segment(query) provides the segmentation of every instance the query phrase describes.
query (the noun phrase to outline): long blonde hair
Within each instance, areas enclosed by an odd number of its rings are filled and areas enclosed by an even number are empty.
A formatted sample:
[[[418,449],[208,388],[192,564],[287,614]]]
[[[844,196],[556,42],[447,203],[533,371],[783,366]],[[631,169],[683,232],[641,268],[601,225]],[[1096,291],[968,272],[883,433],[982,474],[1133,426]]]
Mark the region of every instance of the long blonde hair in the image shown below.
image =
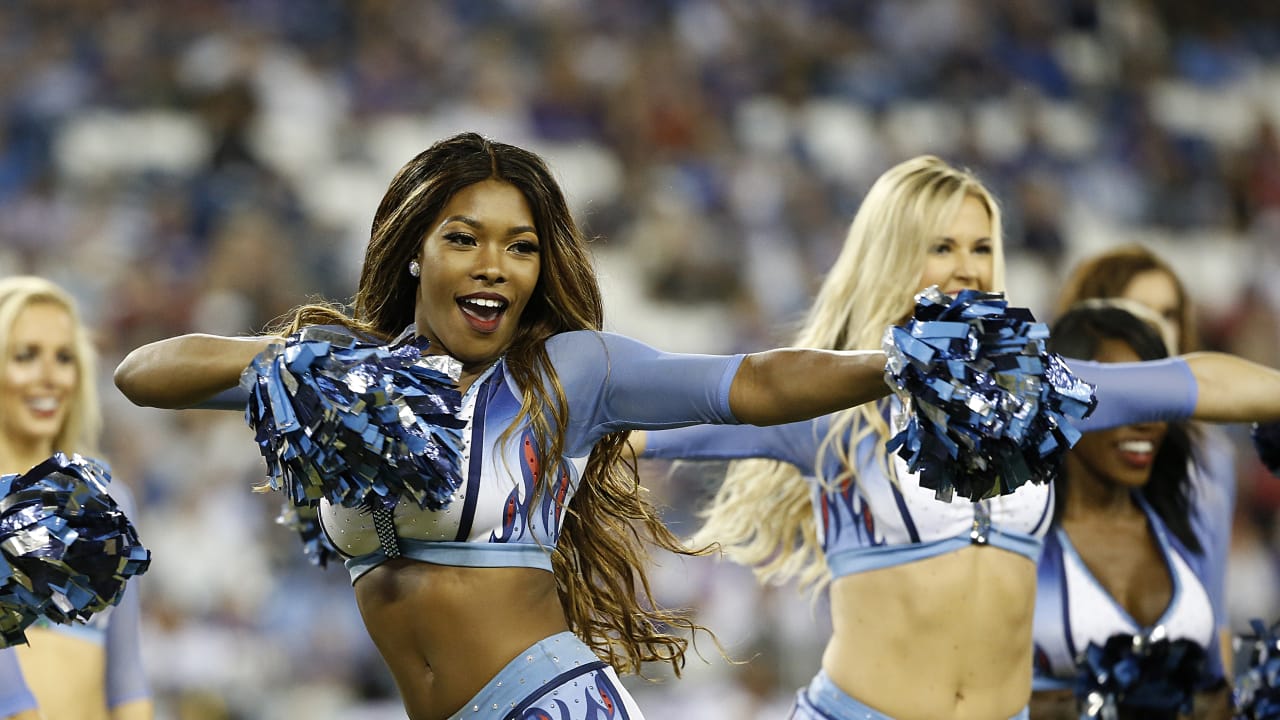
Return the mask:
[[[851,224],[840,254],[825,280],[794,342],[796,346],[840,350],[878,350],[885,328],[904,321],[912,311],[930,241],[943,236],[966,197],[974,197],[985,205],[992,225],[993,289],[1004,288],[1000,211],[993,197],[972,173],[951,166],[933,155],[914,157],[886,171],[870,188]],[[691,541],[696,547],[716,540],[733,560],[753,568],[761,582],[781,583],[796,577],[802,588],[822,589],[829,577],[811,505],[810,488],[793,465],[770,460],[752,459],[733,462],[712,503],[701,512],[706,521]],[[882,443],[891,436],[885,415],[888,399],[836,413],[814,459],[820,480],[827,488],[858,481],[853,453],[864,439],[875,434]],[[842,469],[836,477],[826,477],[823,460],[834,456]],[[886,455],[880,455],[887,474],[894,477]]]
[[[89,332],[82,322],[75,300],[66,290],[49,280],[35,276],[15,276],[0,279],[0,357],[7,363],[11,355],[10,344],[12,330],[20,312],[31,305],[50,304],[65,310],[70,317],[74,328],[73,346],[77,379],[64,424],[54,439],[53,449],[67,453],[95,454],[102,424],[101,411],[96,382],[97,354]]]

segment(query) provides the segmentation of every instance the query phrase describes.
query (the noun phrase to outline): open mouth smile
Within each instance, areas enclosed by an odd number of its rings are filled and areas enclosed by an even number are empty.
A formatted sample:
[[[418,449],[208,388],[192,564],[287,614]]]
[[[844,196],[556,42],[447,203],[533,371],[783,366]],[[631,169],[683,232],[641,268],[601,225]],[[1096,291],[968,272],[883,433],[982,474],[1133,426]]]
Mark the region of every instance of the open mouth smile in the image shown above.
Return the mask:
[[[1150,466],[1154,459],[1155,449],[1155,443],[1149,440],[1130,440],[1121,442],[1116,446],[1122,458],[1129,466],[1136,468],[1144,468]]]
[[[509,304],[506,299],[494,294],[483,293],[460,297],[456,301],[464,317],[470,326],[478,332],[491,333],[497,330]]]

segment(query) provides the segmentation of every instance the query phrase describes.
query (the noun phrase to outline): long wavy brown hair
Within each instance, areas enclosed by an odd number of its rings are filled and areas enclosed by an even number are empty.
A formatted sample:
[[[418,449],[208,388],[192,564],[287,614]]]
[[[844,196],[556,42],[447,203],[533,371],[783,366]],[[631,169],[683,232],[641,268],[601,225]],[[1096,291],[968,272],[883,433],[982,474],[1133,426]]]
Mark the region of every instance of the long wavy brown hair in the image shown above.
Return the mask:
[[[1078,264],[1064,284],[1058,302],[1057,313],[1060,317],[1082,300],[1120,298],[1136,275],[1154,270],[1164,273],[1174,285],[1178,299],[1177,317],[1169,321],[1176,325],[1178,346],[1169,349],[1173,353],[1186,353],[1199,349],[1193,309],[1181,280],[1168,263],[1144,246],[1131,244],[1106,251],[1085,259]]]
[[[558,462],[563,453],[568,401],[544,346],[547,339],[560,332],[603,329],[603,301],[586,242],[571,215],[561,189],[540,157],[526,150],[467,132],[438,142],[408,162],[394,177],[376,212],[358,286],[349,313],[337,304],[317,303],[298,307],[275,329],[285,335],[311,324],[339,324],[389,340],[414,321],[418,279],[408,273],[409,262],[418,257],[423,240],[450,198],[465,187],[491,178],[508,182],[520,190],[530,206],[541,243],[541,266],[537,289],[518,321],[518,330],[505,356],[507,370],[524,395],[516,425],[526,418],[533,429],[540,457]],[[568,504],[564,526],[552,558],[559,596],[571,629],[601,657],[622,672],[636,672],[645,661],[669,662],[678,676],[683,666],[689,639],[668,630],[705,630],[681,613],[657,608],[646,572],[649,543],[678,554],[701,554],[685,547],[662,523],[654,507],[642,496],[636,467],[626,443],[629,432],[610,434],[599,440],[590,455],[578,490]],[[557,477],[551,466],[541,477]],[[547,491],[540,479],[537,493]]]

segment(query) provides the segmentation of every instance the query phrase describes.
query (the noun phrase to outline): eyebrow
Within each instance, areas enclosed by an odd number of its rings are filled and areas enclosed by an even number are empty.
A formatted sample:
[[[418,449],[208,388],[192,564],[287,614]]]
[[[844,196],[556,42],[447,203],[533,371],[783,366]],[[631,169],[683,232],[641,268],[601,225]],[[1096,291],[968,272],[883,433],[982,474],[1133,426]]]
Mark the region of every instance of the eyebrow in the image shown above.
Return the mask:
[[[443,225],[453,222],[459,222],[474,228],[479,229],[483,227],[483,223],[477,219],[471,216],[461,215],[455,215],[444,219],[440,224]],[[516,235],[526,233],[531,233],[536,234],[536,228],[526,225],[513,226],[508,231],[508,235]]]

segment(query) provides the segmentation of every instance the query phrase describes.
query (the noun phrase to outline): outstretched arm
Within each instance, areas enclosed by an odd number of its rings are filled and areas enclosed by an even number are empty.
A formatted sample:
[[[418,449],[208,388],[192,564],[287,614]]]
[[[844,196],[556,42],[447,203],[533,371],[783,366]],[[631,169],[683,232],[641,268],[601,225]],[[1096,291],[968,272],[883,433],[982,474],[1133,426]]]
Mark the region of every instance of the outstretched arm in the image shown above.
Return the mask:
[[[1198,391],[1193,418],[1211,422],[1268,422],[1280,420],[1280,371],[1250,361],[1235,355],[1215,352],[1198,352],[1183,356],[1196,379]]]
[[[201,334],[189,334],[161,340],[139,347],[128,354],[115,370],[114,382],[126,397],[137,405],[165,408],[182,408],[192,406],[238,384],[241,373],[259,353],[272,343],[281,340],[273,336],[245,337],[229,337]]]
[[[746,355],[733,380],[730,390],[729,403],[734,416],[742,422],[757,425],[771,425],[798,421],[824,415],[879,399],[889,394],[890,388],[884,379],[886,355],[879,351],[833,351],[795,348],[785,348]]]
[[[1223,353],[1205,352],[1148,362],[1106,363],[1068,359],[1069,367],[1082,378],[1096,386],[1098,405],[1092,416],[1072,423],[1082,432],[1096,431],[1129,424],[1157,421],[1167,422],[1190,418],[1211,422],[1262,422],[1280,418],[1280,371]]]

